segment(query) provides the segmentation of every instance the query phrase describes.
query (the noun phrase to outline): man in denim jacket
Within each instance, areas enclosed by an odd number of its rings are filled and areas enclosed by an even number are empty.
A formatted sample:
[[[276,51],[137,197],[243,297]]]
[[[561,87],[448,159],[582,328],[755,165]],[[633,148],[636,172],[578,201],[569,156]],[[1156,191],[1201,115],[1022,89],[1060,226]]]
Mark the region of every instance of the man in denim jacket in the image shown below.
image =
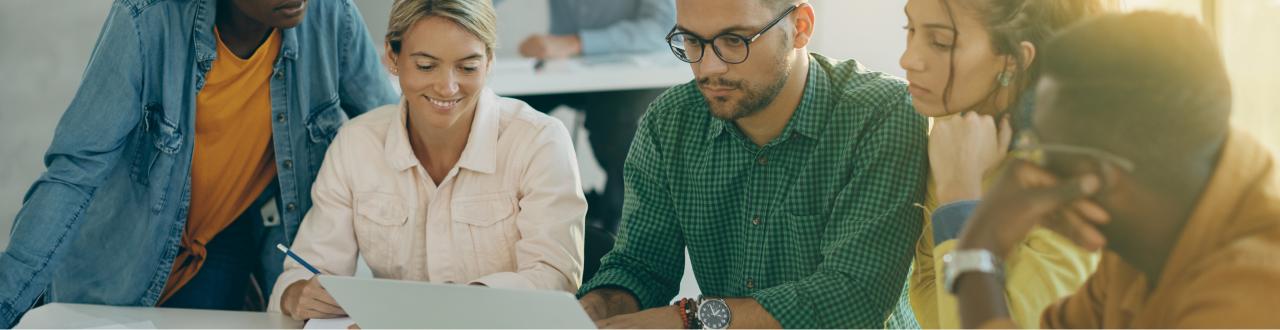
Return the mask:
[[[140,306],[241,309],[254,284],[266,292],[279,274],[283,256],[273,246],[290,242],[311,202],[309,191],[330,141],[344,120],[396,99],[359,12],[350,0],[116,0],[103,27],[78,91],[60,121],[44,160],[47,170],[29,189],[11,232],[12,242],[0,258],[0,327],[11,325],[43,295],[45,301]],[[261,151],[255,160],[265,165],[252,172],[263,180],[242,190],[192,197],[193,185],[217,185],[235,178],[204,174],[206,182],[192,179],[207,169],[247,168],[242,152],[225,152],[227,160],[207,153],[208,113],[261,108],[252,115],[218,119],[220,127],[241,130],[258,123]],[[214,75],[233,71],[227,61],[255,62],[263,63],[254,77]],[[212,101],[214,84],[228,80],[256,84],[257,88],[218,87],[221,99]],[[193,208],[226,213],[231,206],[237,207],[221,219],[196,219]],[[218,236],[206,241],[190,228],[198,223]],[[211,207],[194,205],[199,198],[212,198]],[[240,202],[218,201],[218,196],[235,196]],[[254,55],[278,54],[264,60]],[[242,97],[231,92],[252,90]],[[197,104],[219,104],[205,109]]]

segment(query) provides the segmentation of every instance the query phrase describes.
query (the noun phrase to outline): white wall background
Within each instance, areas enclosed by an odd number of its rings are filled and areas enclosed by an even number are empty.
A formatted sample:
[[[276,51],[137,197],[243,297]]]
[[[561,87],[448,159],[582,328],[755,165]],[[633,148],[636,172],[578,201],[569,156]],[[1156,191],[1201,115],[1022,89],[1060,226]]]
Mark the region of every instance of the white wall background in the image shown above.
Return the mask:
[[[109,0],[48,1],[41,0],[0,0],[0,74],[0,144],[0,251],[9,245],[8,232],[26,189],[43,172],[42,156],[51,141],[54,127],[77,88],[91,49],[111,4]],[[873,69],[901,75],[896,63],[903,46],[901,26],[905,23],[901,9],[906,0],[812,0],[818,14],[818,27],[812,50],[837,58],[856,58]],[[499,56],[514,54],[517,43],[530,33],[546,31],[548,25],[546,0],[506,1],[498,10],[500,25]],[[381,42],[391,5],[391,0],[354,0],[362,11],[375,42]]]

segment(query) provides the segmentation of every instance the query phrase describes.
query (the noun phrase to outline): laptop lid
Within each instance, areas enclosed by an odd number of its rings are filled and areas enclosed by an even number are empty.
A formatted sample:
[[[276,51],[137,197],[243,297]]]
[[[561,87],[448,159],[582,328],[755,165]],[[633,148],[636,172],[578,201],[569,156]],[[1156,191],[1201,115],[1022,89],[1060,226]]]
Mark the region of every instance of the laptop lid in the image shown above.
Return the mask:
[[[574,296],[566,292],[545,290],[521,290],[450,284],[435,284],[424,282],[320,275],[320,283],[361,328],[567,328],[576,329],[596,328]]]

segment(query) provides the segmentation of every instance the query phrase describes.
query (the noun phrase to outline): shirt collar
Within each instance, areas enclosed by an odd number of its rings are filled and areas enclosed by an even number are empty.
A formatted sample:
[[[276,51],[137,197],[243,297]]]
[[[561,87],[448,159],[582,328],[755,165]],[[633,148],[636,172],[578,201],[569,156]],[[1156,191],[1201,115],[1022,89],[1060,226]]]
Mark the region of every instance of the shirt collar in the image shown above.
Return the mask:
[[[496,172],[497,148],[500,126],[501,109],[499,97],[486,87],[481,93],[467,142],[457,163],[458,167],[477,172],[489,174]],[[408,109],[406,101],[402,98],[399,108],[399,113],[388,127],[384,152],[390,165],[399,172],[420,165],[409,142],[409,133],[406,126]]]
[[[216,59],[217,38],[214,34],[213,28],[216,23],[216,0],[206,0],[199,3],[196,8],[195,30],[192,34],[196,51],[196,62],[210,63]],[[296,60],[298,45],[296,28],[281,29],[281,44],[278,58],[275,63],[277,68],[282,59]]]
[[[831,108],[828,100],[829,78],[826,71],[819,66],[821,62],[811,54],[808,73],[801,100],[791,118],[776,142],[786,141],[791,135],[796,134],[812,139],[818,139],[824,128],[826,114]],[[713,116],[708,127],[708,139],[714,139],[718,137],[729,129],[733,127],[731,122]],[[704,111],[710,111],[709,106],[704,97],[703,101]]]
[[[1277,225],[1276,214],[1280,213],[1280,200],[1265,191],[1274,188],[1273,156],[1266,148],[1247,133],[1239,129],[1233,129],[1223,145],[1216,168],[1201,194],[1195,208],[1184,226],[1161,274],[1177,274],[1205,255],[1211,253],[1237,239],[1266,231],[1266,227]],[[1173,276],[1161,276],[1157,287],[1162,286]]]

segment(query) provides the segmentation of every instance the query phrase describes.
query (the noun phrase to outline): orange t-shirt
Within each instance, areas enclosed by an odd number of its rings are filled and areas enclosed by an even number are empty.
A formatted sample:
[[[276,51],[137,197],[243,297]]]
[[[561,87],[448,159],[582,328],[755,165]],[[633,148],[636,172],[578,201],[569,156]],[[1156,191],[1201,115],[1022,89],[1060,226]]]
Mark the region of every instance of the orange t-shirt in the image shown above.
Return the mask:
[[[266,41],[247,59],[239,58],[228,49],[215,28],[217,43],[217,57],[206,77],[206,84],[196,97],[196,134],[190,175],[191,179],[189,214],[181,244],[182,248],[176,259],[162,296],[161,304],[194,278],[207,256],[206,244],[248,208],[277,175],[272,144],[270,78],[281,44],[280,30],[273,31]]]

